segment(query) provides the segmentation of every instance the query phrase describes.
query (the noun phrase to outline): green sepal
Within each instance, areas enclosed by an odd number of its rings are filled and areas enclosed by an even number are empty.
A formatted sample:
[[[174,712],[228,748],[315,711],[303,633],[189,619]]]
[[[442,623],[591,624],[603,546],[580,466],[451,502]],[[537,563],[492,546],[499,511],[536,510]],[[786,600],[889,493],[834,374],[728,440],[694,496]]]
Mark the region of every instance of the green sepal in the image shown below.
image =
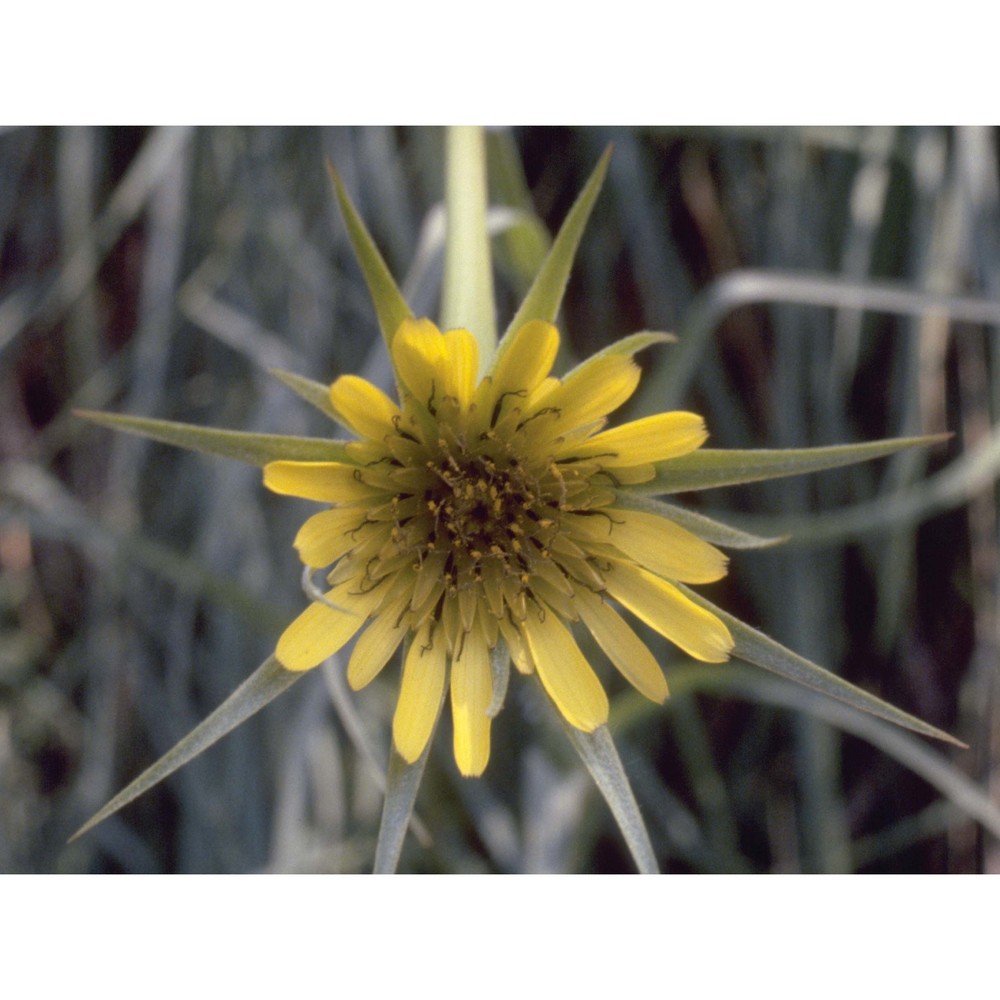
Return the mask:
[[[386,783],[386,789],[373,866],[373,874],[393,874],[397,871],[406,834],[412,820],[416,798],[419,790],[430,749],[431,739],[421,757],[412,764],[407,764],[393,747],[391,751]]]
[[[668,333],[651,331],[642,331],[622,338],[585,359],[564,374],[561,379],[565,381],[593,365],[599,365],[602,358],[610,356],[617,356],[630,357],[642,350],[654,345],[674,342],[677,338]],[[497,355],[499,359],[499,350]]]
[[[561,377],[564,381],[582,369],[599,362],[601,358],[608,356],[624,356],[629,357],[653,345],[674,342],[678,339],[674,335],[664,332],[642,331],[617,340],[608,346],[586,358]]]
[[[332,164],[328,162],[327,167],[354,252],[373,302],[384,339],[389,348],[401,322],[414,316],[404,298],[365,225],[350,199],[338,174]]]
[[[535,319],[554,322],[559,310],[580,240],[607,172],[611,151],[610,146],[602,156],[563,223],[555,240],[522,304],[511,321],[498,348],[499,355],[509,337],[528,321]]]
[[[552,244],[551,235],[536,214],[530,190],[526,180],[519,150],[511,131],[505,129],[486,132],[489,183],[492,203],[510,214],[510,224],[495,235],[493,245],[500,270],[507,272],[509,281],[519,296],[526,293],[539,270]]]
[[[310,379],[278,369],[272,369],[271,373],[305,401],[316,408],[351,434],[355,433],[349,423],[342,414],[338,412],[333,403],[330,387]]]
[[[580,731],[565,721],[559,714],[571,742],[608,805],[620,829],[639,872],[643,874],[656,874],[660,870],[644,823],[627,777],[607,726],[603,725],[590,733]]]
[[[269,372],[306,402],[332,420],[339,422],[331,402],[329,385],[280,369],[269,369]]]
[[[509,685],[511,670],[511,657],[505,640],[500,638],[497,644],[490,653],[490,661],[492,688],[492,699],[486,713],[489,719],[493,719],[498,716],[504,705]]]
[[[485,140],[482,128],[466,126],[448,128],[446,135],[446,235],[442,292],[442,329],[464,327],[472,333],[479,347],[479,370],[481,375],[491,361],[497,342],[490,238],[487,229],[487,190]]]
[[[249,718],[289,687],[304,674],[285,670],[272,655],[213,712],[170,750],[114,797],[76,832],[70,840],[76,839],[131,802],[200,754]]]
[[[678,338],[674,334],[660,331],[643,330],[621,338],[593,354],[585,360],[589,361],[606,356],[631,356],[655,344],[676,343]]]
[[[347,442],[334,440],[232,431],[164,420],[84,410],[74,410],[76,415],[99,425],[149,438],[167,444],[211,455],[234,459],[261,467],[276,460],[354,462],[346,450]]]
[[[386,781],[385,796],[376,846],[373,874],[393,874],[397,870],[407,830],[412,822],[415,803],[440,717],[447,688],[445,685],[438,708],[438,712],[424,751],[414,763],[408,764],[392,744]],[[405,646],[401,657],[405,663],[406,653]]]
[[[965,748],[965,744],[949,734],[893,706],[790,650],[717,607],[700,595],[681,584],[674,584],[696,603],[720,618],[729,629],[735,641],[733,655],[835,699],[857,710],[870,714],[908,730]]]
[[[674,493],[741,484],[815,472],[884,457],[909,448],[930,446],[948,440],[950,434],[881,440],[867,443],[800,449],[752,450],[726,450],[700,449],[683,456],[656,464],[657,474],[653,480],[629,488],[631,492],[653,495]]]
[[[670,520],[710,543],[725,548],[748,550],[772,547],[788,540],[788,535],[766,537],[747,532],[690,510],[645,496],[633,494],[627,486],[616,491],[616,507],[648,512]]]

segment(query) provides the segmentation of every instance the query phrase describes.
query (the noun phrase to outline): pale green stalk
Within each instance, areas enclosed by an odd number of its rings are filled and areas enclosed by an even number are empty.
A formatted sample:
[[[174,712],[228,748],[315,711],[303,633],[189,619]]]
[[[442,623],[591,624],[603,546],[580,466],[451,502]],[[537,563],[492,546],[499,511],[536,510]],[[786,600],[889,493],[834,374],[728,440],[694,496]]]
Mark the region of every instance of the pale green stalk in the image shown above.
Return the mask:
[[[446,201],[447,227],[442,294],[442,328],[464,327],[473,333],[480,348],[480,376],[495,352],[497,341],[490,246],[487,228],[487,186],[485,140],[482,129],[464,126],[450,128],[446,135]]]

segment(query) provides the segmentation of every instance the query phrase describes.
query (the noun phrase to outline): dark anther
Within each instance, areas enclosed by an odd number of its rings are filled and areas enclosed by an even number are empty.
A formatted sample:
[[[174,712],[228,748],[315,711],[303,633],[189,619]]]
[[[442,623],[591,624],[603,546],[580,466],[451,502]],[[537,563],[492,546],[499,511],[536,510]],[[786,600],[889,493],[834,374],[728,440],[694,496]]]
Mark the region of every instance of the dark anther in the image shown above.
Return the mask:
[[[523,399],[527,394],[525,389],[504,392],[499,398],[496,403],[491,417],[490,428],[495,427],[502,409],[505,400],[507,396],[512,395]]]
[[[518,424],[516,430],[520,430],[529,422],[547,414],[552,413],[557,414],[561,412],[560,408],[551,406],[542,408]]]

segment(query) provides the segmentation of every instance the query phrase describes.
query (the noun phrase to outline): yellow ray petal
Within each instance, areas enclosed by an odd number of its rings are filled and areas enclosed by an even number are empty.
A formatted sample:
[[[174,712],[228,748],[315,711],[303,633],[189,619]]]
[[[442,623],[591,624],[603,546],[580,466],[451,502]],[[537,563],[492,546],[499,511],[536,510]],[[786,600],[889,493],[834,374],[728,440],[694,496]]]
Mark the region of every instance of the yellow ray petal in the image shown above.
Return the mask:
[[[708,435],[702,418],[698,415],[681,411],[651,415],[601,432],[582,444],[568,444],[564,454],[579,457],[595,456],[603,467],[634,466],[644,463],[661,461],[687,454],[695,450],[706,440]],[[556,455],[565,461],[565,455]]]
[[[651,463],[646,463],[634,466],[615,466],[612,483],[616,488],[621,486],[642,484],[653,480],[656,475],[656,467]],[[610,473],[604,473],[605,477],[610,476]]]
[[[723,662],[727,660],[734,644],[731,635],[723,622],[714,615],[695,604],[669,583],[638,567],[625,563],[617,563],[604,573],[609,593],[631,612],[694,658],[708,662]]]
[[[722,552],[669,519],[650,513],[625,509],[606,508],[596,515],[572,517],[569,521],[573,533],[597,542],[610,543],[641,566],[662,577],[689,583],[709,583],[722,578],[726,574],[728,559]]]
[[[512,661],[520,673],[527,675],[531,674],[535,668],[531,660],[522,631],[506,617],[498,620],[499,629],[508,646]]]
[[[399,407],[382,391],[367,381],[354,375],[345,375],[337,379],[330,388],[330,401],[339,420],[362,437],[381,441],[385,436],[394,432],[394,420],[398,420],[400,413]]]
[[[377,487],[369,485],[363,481],[363,470],[356,466],[332,462],[312,462],[278,461],[267,464],[264,468],[264,485],[276,493],[329,503],[352,503],[368,500],[385,492]]]
[[[345,610],[338,610],[319,602],[314,602],[287,627],[278,642],[275,655],[284,668],[291,671],[303,671],[313,668],[344,646],[365,623],[367,616],[377,605],[382,596],[378,593],[354,594],[350,592],[353,581],[334,588],[327,593],[327,599]]]
[[[447,365],[443,337],[434,323],[427,319],[408,319],[401,324],[392,343],[391,352],[397,375],[416,400],[425,407],[432,403],[435,395],[440,399],[444,392],[439,373]]]
[[[482,774],[489,760],[490,748],[490,719],[487,714],[492,700],[492,679],[489,661],[489,652],[484,639],[475,631],[467,634],[460,655],[451,662],[451,700],[454,729],[454,753],[459,770],[464,776],[474,777]]]
[[[439,631],[434,642],[431,637],[430,621],[418,631],[411,644],[404,663],[398,701],[392,723],[394,745],[403,759],[412,764],[421,756],[434,729],[442,701],[446,677],[446,651],[444,637]]]
[[[526,409],[526,416],[551,408],[558,412],[553,426],[560,432],[598,420],[619,407],[634,393],[641,375],[638,365],[628,356],[604,355],[583,363],[564,379],[552,386],[544,382],[532,396]]]
[[[566,720],[575,727],[585,732],[591,732],[607,721],[609,708],[607,697],[599,681],[569,631],[551,610],[540,617],[537,608],[531,608],[522,626],[538,674],[545,688]]]
[[[405,594],[381,609],[356,642],[347,667],[347,680],[353,690],[361,690],[376,677],[396,651],[409,629],[409,616],[404,613],[410,597]]]
[[[496,362],[488,378],[484,379],[477,393],[477,406],[483,411],[486,424],[495,424],[499,411],[493,413],[499,403],[503,407],[504,397],[514,396],[520,400],[519,406],[523,408],[530,396],[545,380],[555,360],[559,345],[559,333],[552,324],[539,320],[533,320],[520,327]],[[553,387],[558,383],[553,379]]]
[[[294,544],[304,565],[316,568],[327,567],[364,540],[366,528],[364,511],[356,507],[330,509],[314,515],[306,520],[295,537]]]
[[[442,372],[446,394],[457,399],[463,410],[467,409],[474,393],[478,371],[478,344],[470,331],[461,328],[449,330],[443,335],[445,360]]]
[[[530,398],[532,400],[540,400],[549,393],[555,390],[560,384],[560,379],[554,376],[550,376],[543,379],[539,384],[535,391]]]
[[[415,574],[414,585],[411,605],[414,611],[421,607],[441,583],[443,571],[450,553],[443,549],[438,549],[424,558]]]
[[[657,703],[663,703],[668,695],[668,687],[661,668],[646,645],[620,616],[597,595],[581,587],[576,599],[576,603],[584,623],[610,660],[628,681],[646,697]]]
[[[548,376],[557,355],[560,340],[557,329],[550,323],[539,320],[532,320],[522,326],[515,334],[508,347],[499,358],[492,374],[493,381],[498,393],[523,390],[530,394]]]

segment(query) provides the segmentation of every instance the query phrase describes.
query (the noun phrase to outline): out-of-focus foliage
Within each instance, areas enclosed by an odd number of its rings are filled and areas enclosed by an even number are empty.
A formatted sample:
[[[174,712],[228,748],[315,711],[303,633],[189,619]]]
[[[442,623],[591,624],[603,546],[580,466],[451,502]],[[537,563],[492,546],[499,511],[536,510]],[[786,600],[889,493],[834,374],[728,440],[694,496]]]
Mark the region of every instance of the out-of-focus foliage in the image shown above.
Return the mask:
[[[728,579],[708,590],[711,599],[790,647],[968,742],[964,752],[852,720],[819,699],[743,664],[719,669],[683,662],[659,645],[675,694],[665,708],[642,704],[612,678],[612,728],[665,871],[1000,871],[995,802],[1000,751],[996,476],[1000,465],[996,328],[1000,318],[1000,214],[996,132],[976,129],[602,130],[508,130],[489,134],[500,330],[504,328],[571,202],[609,140],[616,143],[607,182],[581,247],[560,324],[571,353],[584,356],[637,329],[674,329],[682,341],[642,360],[649,370],[633,414],[686,405],[707,416],[712,447],[800,447],[954,430],[950,446],[811,477],[698,494],[703,509],[763,535],[794,534],[784,547],[734,554]],[[383,755],[395,684],[348,695],[336,662],[309,677],[170,781],[69,846],[64,842],[80,822],[222,701],[272,650],[276,633],[303,604],[291,539],[310,506],[265,494],[255,469],[104,431],[70,416],[80,406],[261,432],[316,435],[328,429],[268,368],[324,379],[355,371],[388,388],[393,375],[323,164],[332,160],[416,313],[437,315],[441,262],[442,134],[435,130],[65,130],[17,130],[0,135],[0,784],[0,869],[7,871],[350,871],[370,869],[381,798],[358,731]],[[512,689],[485,780],[461,780],[440,738],[417,802],[423,836],[408,843],[402,868],[421,871],[630,870],[630,862],[608,812],[556,725],[536,725],[549,708],[525,684]]]

